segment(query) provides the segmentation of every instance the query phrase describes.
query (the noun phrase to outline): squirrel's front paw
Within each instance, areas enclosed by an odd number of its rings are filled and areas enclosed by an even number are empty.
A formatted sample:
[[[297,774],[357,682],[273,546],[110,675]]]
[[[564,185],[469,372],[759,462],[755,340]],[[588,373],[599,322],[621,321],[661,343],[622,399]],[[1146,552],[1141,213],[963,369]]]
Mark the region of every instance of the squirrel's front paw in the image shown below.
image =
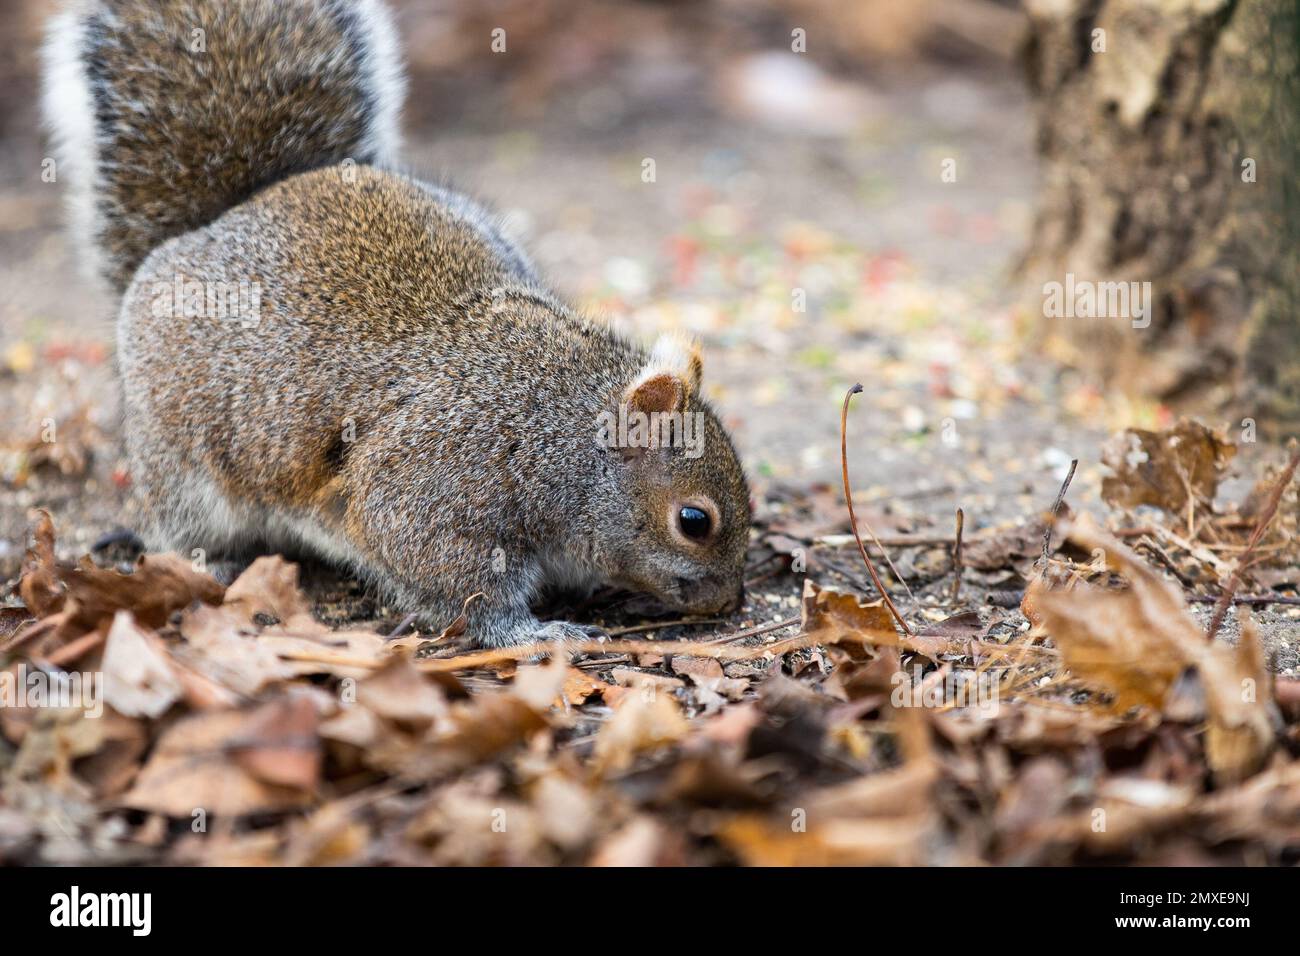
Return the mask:
[[[527,638],[527,642],[554,642],[577,643],[606,639],[608,636],[604,630],[594,625],[586,625],[557,620],[543,623],[536,627]]]
[[[483,627],[477,633],[477,639],[481,646],[492,647],[506,647],[546,643],[557,643],[574,644],[605,639],[608,635],[599,627],[559,620],[542,622],[531,616],[516,619],[503,626],[499,622],[494,626]]]

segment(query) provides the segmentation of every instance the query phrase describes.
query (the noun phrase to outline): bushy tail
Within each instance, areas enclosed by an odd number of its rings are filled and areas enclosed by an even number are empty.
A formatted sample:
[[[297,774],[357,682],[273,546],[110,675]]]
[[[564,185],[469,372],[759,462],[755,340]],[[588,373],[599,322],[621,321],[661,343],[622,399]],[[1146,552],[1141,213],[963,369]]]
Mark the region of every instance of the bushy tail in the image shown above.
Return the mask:
[[[86,242],[99,270],[121,290],[145,256],[162,241],[205,224],[260,189],[293,173],[350,159],[358,163],[386,163],[395,158],[403,83],[397,45],[388,10],[377,0],[83,0],[53,20],[44,53],[44,111],[54,135],[57,177],[69,184],[75,237]]]

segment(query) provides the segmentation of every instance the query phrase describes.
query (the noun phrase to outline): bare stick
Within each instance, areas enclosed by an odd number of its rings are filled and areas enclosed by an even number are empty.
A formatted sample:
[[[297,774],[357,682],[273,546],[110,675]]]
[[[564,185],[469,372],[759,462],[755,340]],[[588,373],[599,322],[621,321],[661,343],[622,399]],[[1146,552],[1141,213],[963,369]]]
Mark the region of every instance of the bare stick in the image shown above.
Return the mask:
[[[781,620],[739,631],[722,635],[709,639],[705,642],[710,644],[726,642],[766,633],[784,628],[801,622],[801,617],[793,617]],[[665,644],[665,648],[671,648],[670,644]]]
[[[1171,573],[1175,575],[1185,588],[1194,588],[1196,583],[1180,569],[1165,549],[1152,539],[1145,536],[1137,542],[1137,546],[1148,549]]]
[[[954,557],[954,581],[950,601],[955,605],[959,601],[962,578],[963,567],[962,540],[964,524],[964,511],[959,507],[956,511],[956,523]]]
[[[1285,489],[1290,483],[1300,462],[1300,446],[1292,439],[1293,452],[1290,460],[1271,492],[1257,524],[1249,539],[1245,550],[1238,559],[1232,571],[1207,628],[1207,639],[1213,640],[1232,600],[1239,581],[1239,572],[1242,567],[1247,565],[1252,551],[1262,537],[1268,525],[1274,517]]]
[[[951,534],[944,535],[901,534],[883,536],[878,539],[884,546],[905,548],[916,547],[951,546],[955,544],[955,536]],[[849,536],[833,535],[822,535],[811,540],[814,545],[836,549],[849,543]],[[1146,527],[1119,529],[1110,533],[1117,537],[1123,539],[1142,536],[1154,533],[1153,529]],[[971,536],[973,541],[985,541],[997,539],[998,534],[997,530]]]
[[[1237,605],[1266,606],[1271,605],[1300,606],[1300,596],[1282,595],[1240,595],[1232,597],[1232,604]],[[1187,597],[1188,603],[1216,604],[1222,600],[1222,596],[1200,595],[1192,595]]]
[[[632,639],[525,644],[473,652],[449,657],[416,660],[412,663],[418,670],[428,673],[452,672],[493,666],[511,661],[523,661],[559,653],[633,655],[670,653],[676,656],[710,658],[721,661],[743,661],[777,657],[790,652],[833,643],[852,643],[868,646],[889,647],[924,654],[934,653],[935,647],[922,647],[893,629],[867,627],[840,635],[838,639],[829,641],[818,633],[800,633],[769,644],[743,645],[713,641],[662,642]],[[275,652],[279,658],[361,669],[378,669],[392,658],[382,653],[371,657],[326,654],[319,651],[285,649]],[[977,641],[975,645],[984,653],[1006,654],[1021,648]],[[1047,648],[1032,646],[1023,650],[1054,658],[1055,652]],[[792,620],[765,625],[763,629],[775,629],[776,625],[797,623]],[[743,636],[738,633],[726,637],[732,639]]]
[[[1053,521],[1049,523],[1044,535],[1042,551],[1042,563],[1045,569],[1049,561],[1051,537],[1055,519],[1058,515],[1078,464],[1078,459],[1072,459],[1066,476],[1057,496],[1051,512]]]
[[[725,623],[725,619],[688,619],[682,619],[653,622],[611,629],[606,632],[611,637],[626,634],[651,631],[680,626],[698,626]]]
[[[859,535],[857,519],[854,513],[848,468],[847,451],[847,415],[850,402],[853,395],[863,391],[862,384],[854,384],[846,393],[842,408],[841,423],[841,450],[843,486],[852,530],[861,554],[872,579],[884,602],[905,633],[911,636],[913,632],[901,615],[884,587]],[[877,540],[878,544],[896,578],[902,582],[902,578],[894,568],[887,553]],[[875,538],[874,533],[868,524],[868,532]],[[903,581],[904,587],[910,595],[910,590]]]

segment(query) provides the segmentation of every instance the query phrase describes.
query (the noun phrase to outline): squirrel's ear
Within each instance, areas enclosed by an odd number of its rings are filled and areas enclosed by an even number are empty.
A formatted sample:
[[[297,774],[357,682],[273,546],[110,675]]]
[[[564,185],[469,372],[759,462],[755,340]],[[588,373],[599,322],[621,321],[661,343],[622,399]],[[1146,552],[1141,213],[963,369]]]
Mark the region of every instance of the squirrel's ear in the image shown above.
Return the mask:
[[[625,393],[625,400],[629,406],[646,413],[659,412],[686,412],[691,394],[699,390],[702,372],[701,350],[698,341],[672,333],[662,335],[653,347],[649,360]]]

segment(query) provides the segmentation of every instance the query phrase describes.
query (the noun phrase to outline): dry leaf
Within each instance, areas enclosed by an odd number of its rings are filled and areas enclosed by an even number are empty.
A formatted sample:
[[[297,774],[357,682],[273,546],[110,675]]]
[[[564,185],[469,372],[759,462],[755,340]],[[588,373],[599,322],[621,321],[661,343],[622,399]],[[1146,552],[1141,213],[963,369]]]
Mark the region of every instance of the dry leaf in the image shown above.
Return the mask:
[[[19,586],[19,594],[28,610],[38,618],[47,616],[61,610],[64,603],[64,589],[57,573],[54,549],[55,535],[52,520],[48,512],[41,510],[33,535],[33,542],[25,554]]]
[[[273,754],[294,754],[299,761],[310,744],[302,734],[305,713],[296,708],[290,712],[299,725],[286,734],[268,723],[268,714],[280,716],[280,709],[273,703],[250,711],[213,711],[190,716],[169,727],[161,736],[130,792],[122,800],[123,805],[175,817],[190,818],[198,811],[225,817],[300,808],[310,803],[312,794],[301,788],[282,786],[266,781],[247,768],[267,769],[252,753],[261,746]],[[301,763],[295,774],[301,779]]]
[[[881,600],[868,602],[854,594],[819,587],[810,580],[805,580],[802,601],[802,632],[822,644],[832,645],[844,640],[870,644],[899,645],[900,639],[893,617]]]
[[[316,706],[306,694],[293,694],[271,701],[251,711],[239,734],[228,743],[233,759],[261,782],[312,793],[319,783],[321,766],[321,749],[317,731],[319,720]]]
[[[158,717],[183,695],[183,687],[172,666],[166,647],[157,636],[141,629],[135,622],[129,611],[118,611],[108,632],[102,664],[105,701],[121,714],[133,717]]]
[[[669,831],[651,816],[637,816],[607,839],[595,852],[590,861],[590,865],[600,867],[635,867],[668,866],[680,864],[680,837]]]
[[[238,613],[245,623],[269,624],[305,621],[314,622],[309,604],[299,587],[299,567],[277,555],[259,557],[230,585],[225,596],[225,605]]]
[[[1069,538],[1087,550],[1101,549],[1108,568],[1126,579],[1130,587],[1121,591],[1105,590],[1082,583],[1071,589],[1049,589],[1040,581],[1031,586],[1033,604],[1071,672],[1081,680],[1114,694],[1117,708],[1144,705],[1162,711],[1175,684],[1187,668],[1195,668],[1203,687],[1208,715],[1207,758],[1218,779],[1237,780],[1255,770],[1273,746],[1270,683],[1253,638],[1244,635],[1240,648],[1209,642],[1185,608],[1182,596],[1129,550],[1085,515],[1069,529]]]
[[[607,683],[594,677],[585,671],[570,666],[566,672],[561,694],[562,700],[571,706],[580,706],[593,696],[599,694],[603,696],[611,686]]]
[[[601,728],[595,742],[594,765],[598,773],[618,772],[630,766],[638,754],[674,743],[684,737],[690,728],[677,703],[669,694],[649,686],[624,695],[613,715]]]
[[[198,601],[212,605],[220,603],[225,590],[211,576],[194,570],[190,562],[175,554],[143,555],[131,574],[97,568],[87,558],[75,567],[60,570],[60,576],[67,590],[67,599],[64,610],[67,618],[62,629],[69,636],[77,636],[108,624],[119,610],[129,610],[139,625],[146,628],[162,628],[174,611],[181,610]]]
[[[179,628],[186,642],[175,650],[176,657],[197,672],[239,695],[251,696],[270,684],[292,677],[298,671],[278,658],[272,646],[252,636],[241,634],[239,628],[243,613],[224,608],[201,605],[183,612]]]
[[[1236,447],[1221,433],[1192,420],[1182,419],[1172,427],[1159,432],[1128,429],[1114,436],[1102,447],[1102,462],[1115,473],[1103,479],[1101,495],[1105,501],[1116,507],[1133,508],[1139,505],[1152,505],[1173,513],[1180,513],[1187,507],[1189,491],[1197,503],[1212,503],[1226,466],[1236,453]]]
[[[415,727],[428,726],[436,720],[448,716],[449,708],[439,687],[404,658],[394,656],[382,668],[360,681],[357,687],[357,702],[381,717],[403,724]]]

